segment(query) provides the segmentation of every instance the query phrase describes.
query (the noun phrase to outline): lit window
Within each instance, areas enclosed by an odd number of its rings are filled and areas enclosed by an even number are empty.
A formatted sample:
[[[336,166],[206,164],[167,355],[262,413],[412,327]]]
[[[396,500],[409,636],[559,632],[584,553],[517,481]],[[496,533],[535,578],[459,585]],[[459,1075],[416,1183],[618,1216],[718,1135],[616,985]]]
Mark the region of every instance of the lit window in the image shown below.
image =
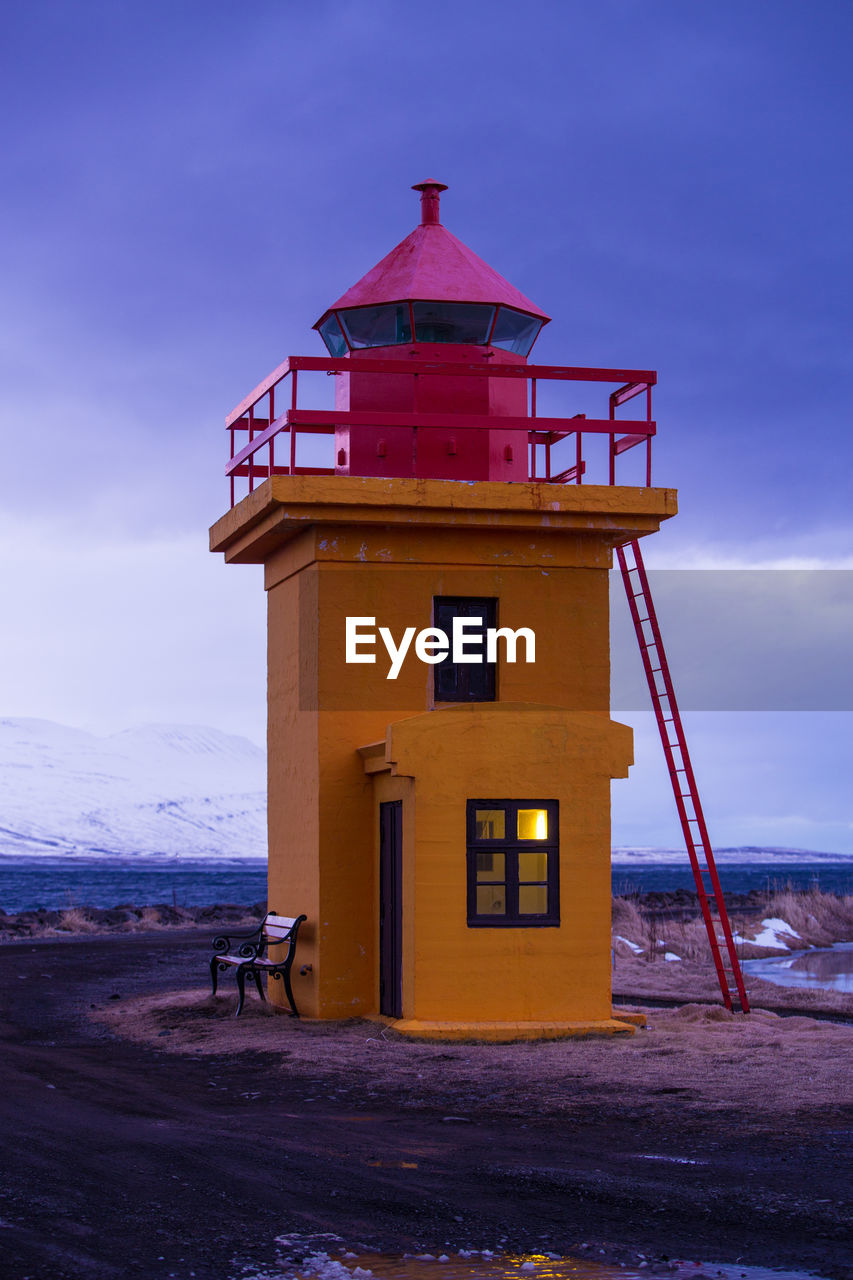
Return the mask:
[[[521,927],[559,925],[558,801],[471,800],[467,807],[468,847],[468,925],[478,927],[501,926]]]
[[[523,840],[545,840],[548,836],[548,819],[547,810],[543,808],[534,809],[518,809],[518,839]]]

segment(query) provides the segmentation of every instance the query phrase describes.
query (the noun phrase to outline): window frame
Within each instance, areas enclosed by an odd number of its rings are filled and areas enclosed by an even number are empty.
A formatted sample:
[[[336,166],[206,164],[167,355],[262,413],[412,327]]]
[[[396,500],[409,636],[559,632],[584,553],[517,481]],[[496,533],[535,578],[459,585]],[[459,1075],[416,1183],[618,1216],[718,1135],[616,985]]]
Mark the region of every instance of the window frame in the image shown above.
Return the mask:
[[[484,662],[475,665],[485,669],[486,679],[486,692],[482,694],[471,691],[469,678],[470,669],[474,664],[456,664],[451,661],[451,652],[433,667],[433,703],[497,702],[498,662]],[[468,605],[486,605],[483,631],[498,627],[498,597],[433,596],[433,627],[445,630],[452,645],[452,633],[439,621],[439,606]],[[451,696],[443,693],[440,687],[442,673],[449,668],[455,669],[454,692]],[[454,613],[453,617],[466,616]]]
[[[560,927],[559,870],[559,801],[552,799],[504,799],[468,799],[466,814],[467,904],[467,925],[472,928],[513,928]],[[493,882],[504,886],[506,911],[503,915],[479,915],[477,911],[477,877],[477,853],[501,853],[505,856],[504,880]],[[520,883],[546,884],[547,892],[547,911],[541,914],[519,914],[518,907],[519,875],[518,853],[535,852],[546,853],[546,876],[544,881],[524,881]],[[545,840],[519,840],[517,835],[518,811],[527,808],[544,809],[548,814],[549,837]],[[478,809],[502,809],[505,814],[505,838],[491,840],[476,838],[476,813]]]

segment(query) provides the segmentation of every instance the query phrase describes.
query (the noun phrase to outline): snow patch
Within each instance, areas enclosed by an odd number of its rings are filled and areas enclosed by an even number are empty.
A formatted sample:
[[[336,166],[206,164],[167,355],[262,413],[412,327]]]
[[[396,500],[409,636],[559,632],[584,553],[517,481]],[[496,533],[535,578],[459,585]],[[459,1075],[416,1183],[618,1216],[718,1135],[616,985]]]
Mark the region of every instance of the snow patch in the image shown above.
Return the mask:
[[[790,944],[791,940],[800,940],[801,936],[794,928],[781,918],[773,917],[761,920],[761,931],[752,939],[737,934],[733,934],[733,940],[738,943],[750,943],[754,945],[782,950],[791,950]]]

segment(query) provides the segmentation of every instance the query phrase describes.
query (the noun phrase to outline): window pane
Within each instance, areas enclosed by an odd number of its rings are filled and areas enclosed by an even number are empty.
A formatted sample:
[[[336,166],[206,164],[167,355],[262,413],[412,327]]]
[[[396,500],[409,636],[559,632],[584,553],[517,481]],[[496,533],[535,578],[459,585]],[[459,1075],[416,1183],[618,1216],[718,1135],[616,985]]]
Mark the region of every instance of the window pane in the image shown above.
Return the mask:
[[[494,307],[477,304],[430,302],[414,302],[413,306],[416,340],[420,342],[469,344],[484,345],[487,341],[494,313]]]
[[[476,857],[476,872],[478,881],[488,881],[505,882],[505,855],[501,853],[489,853],[477,852]]]
[[[522,885],[519,889],[519,915],[542,915],[547,914],[547,885],[526,886]]]
[[[548,838],[548,815],[546,809],[518,809],[518,839],[523,840],[544,840]]]
[[[348,349],[343,333],[336,317],[332,315],[319,327],[319,332],[328,350],[333,357],[339,357],[345,355]]]
[[[391,304],[382,306],[354,308],[340,312],[340,317],[348,338],[353,347],[358,348],[393,345],[411,342],[411,325],[408,305]]]
[[[452,651],[442,661],[434,666],[435,701],[495,701],[495,663],[483,662],[452,663]],[[434,597],[434,625],[452,637],[454,617],[477,619],[482,623],[480,628],[472,627],[466,638],[465,647],[466,655],[481,653],[485,658],[485,636],[478,637],[478,633],[496,626],[497,599],[486,598]]]
[[[518,874],[520,882],[547,881],[547,866],[548,854],[544,852],[518,852]]]
[[[491,341],[491,345],[525,356],[528,354],[544,322],[532,317],[503,306],[499,308]]]
[[[505,839],[505,811],[501,809],[476,809],[475,814],[475,839]]]
[[[478,886],[476,891],[477,915],[494,915],[501,916],[505,914],[505,896],[503,886],[498,885],[492,886]]]

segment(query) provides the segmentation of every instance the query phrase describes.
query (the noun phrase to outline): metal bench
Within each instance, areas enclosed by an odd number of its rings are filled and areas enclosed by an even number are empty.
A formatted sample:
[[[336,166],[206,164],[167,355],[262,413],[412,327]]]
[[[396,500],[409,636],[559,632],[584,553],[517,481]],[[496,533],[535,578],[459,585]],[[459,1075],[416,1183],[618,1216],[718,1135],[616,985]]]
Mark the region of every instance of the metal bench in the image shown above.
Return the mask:
[[[293,918],[268,912],[257,929],[248,934],[219,935],[212,940],[214,954],[210,962],[210,968],[213,996],[217,992],[218,973],[233,967],[236,972],[238,1000],[235,1016],[239,1016],[244,1004],[246,976],[251,975],[254,979],[261,999],[265,1000],[261,977],[264,972],[271,978],[283,981],[292,1016],[299,1017],[293,995],[290,977],[299,926],[308,918],[303,914]],[[277,961],[269,957],[269,948],[287,946],[286,955]]]

